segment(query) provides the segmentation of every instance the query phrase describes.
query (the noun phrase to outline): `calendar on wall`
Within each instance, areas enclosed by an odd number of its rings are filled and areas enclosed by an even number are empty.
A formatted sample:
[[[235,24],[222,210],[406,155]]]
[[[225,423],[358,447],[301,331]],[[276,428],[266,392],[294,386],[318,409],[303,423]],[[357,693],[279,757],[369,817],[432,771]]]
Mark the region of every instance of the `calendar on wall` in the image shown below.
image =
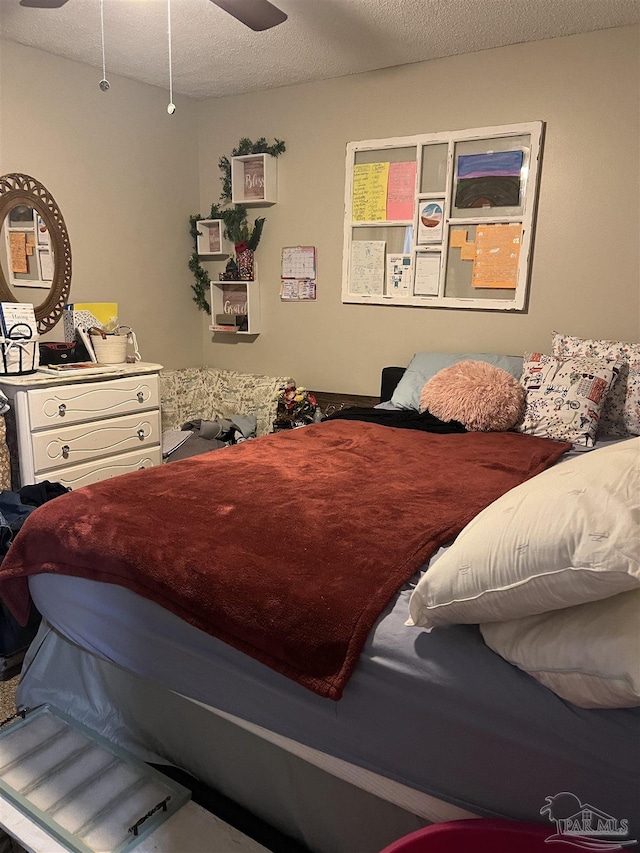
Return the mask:
[[[348,143],[347,149],[342,301],[350,303],[522,311],[526,308],[543,131],[543,122],[521,124]]]

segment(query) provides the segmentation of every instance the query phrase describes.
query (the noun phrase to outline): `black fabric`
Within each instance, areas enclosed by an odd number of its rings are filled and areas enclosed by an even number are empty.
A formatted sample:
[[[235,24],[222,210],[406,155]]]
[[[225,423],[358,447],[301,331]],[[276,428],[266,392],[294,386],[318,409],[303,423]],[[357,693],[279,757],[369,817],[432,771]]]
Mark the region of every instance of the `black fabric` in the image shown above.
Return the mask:
[[[21,527],[24,521],[35,508],[35,506],[25,504],[21,499],[19,493],[10,491],[4,491],[0,493],[0,561],[6,553],[15,535]]]
[[[42,483],[25,486],[19,492],[9,491],[0,492],[0,564],[7,553],[14,538],[28,516],[39,506],[70,490],[58,482],[43,481]],[[31,601],[29,618],[26,626],[21,626],[0,600],[0,681],[13,673],[14,668],[6,669],[7,659],[12,659],[8,662],[11,666],[19,653],[24,653],[35,635],[42,617]],[[22,654],[17,661],[21,662]]]
[[[41,615],[32,602],[27,626],[20,626],[2,601],[0,601],[0,658],[10,658],[21,652],[25,652],[37,632],[41,619]],[[4,668],[3,663],[0,659],[0,680],[3,680]]]
[[[49,501],[70,491],[70,489],[57,482],[52,482],[45,480],[43,482],[22,487],[19,492],[21,502],[26,505],[36,507],[40,506]]]
[[[386,402],[390,400],[399,382],[407,369],[403,367],[389,366],[382,369],[381,378],[380,402]]]
[[[460,423],[456,421],[442,422],[428,411],[420,412],[413,410],[383,409],[360,407],[350,407],[339,411],[322,420],[324,421],[338,419],[354,420],[363,421],[380,425],[393,427],[419,430],[427,432],[444,434],[451,433],[463,433],[467,432],[466,428]]]

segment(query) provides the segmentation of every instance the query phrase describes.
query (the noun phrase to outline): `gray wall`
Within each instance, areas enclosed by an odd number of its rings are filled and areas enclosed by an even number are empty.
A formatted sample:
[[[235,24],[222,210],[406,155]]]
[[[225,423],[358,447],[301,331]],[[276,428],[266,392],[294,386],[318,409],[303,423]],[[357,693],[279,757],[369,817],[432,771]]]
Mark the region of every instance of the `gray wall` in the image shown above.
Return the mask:
[[[186,265],[191,245],[187,220],[198,208],[197,104],[189,99],[177,99],[178,110],[172,118],[166,114],[167,94],[161,89],[110,75],[111,88],[106,94],[99,91],[100,70],[6,41],[0,43],[0,174],[19,172],[29,174],[45,185],[62,212],[71,242],[73,268],[70,301],[117,301],[121,323],[134,327],[143,358],[173,367],[203,363],[201,318],[191,299],[191,274]],[[46,336],[60,341],[64,336],[61,322]]]
[[[143,357],[172,367],[204,363],[243,370],[295,376],[299,383],[325,390],[375,394],[383,364],[406,364],[415,350],[478,350],[519,353],[527,349],[549,350],[552,329],[578,335],[633,340],[640,339],[639,223],[639,28],[635,26],[504,48],[320,82],[201,102],[178,97],[176,116],[166,116],[166,91],[113,76],[107,95],[98,90],[99,70],[11,43],[0,41],[0,173],[18,171],[33,175],[49,189],[64,214],[73,251],[72,301],[118,301],[122,321],[136,328]],[[342,305],[341,285],[346,143],[350,141],[532,121],[547,122],[528,313],[519,315],[446,309]],[[279,202],[255,213],[267,216],[264,235],[256,256],[261,283],[262,333],[253,341],[211,335],[208,318],[191,301],[189,214],[206,213],[221,191],[218,157],[230,154],[242,136],[284,139],[288,150],[279,160]],[[298,304],[279,302],[280,249],[297,243],[318,248],[318,302]],[[207,266],[213,278],[223,267],[220,263]],[[62,338],[59,325],[48,337]]]
[[[301,383],[318,389],[375,393],[382,365],[407,363],[413,352],[425,349],[491,351],[520,354],[526,349],[550,350],[552,329],[583,336],[638,340],[640,332],[638,139],[639,135],[639,69],[638,27],[628,27],[493,50],[200,104],[200,201],[203,214],[220,193],[218,157],[230,153],[242,136],[284,139],[288,150],[279,159],[278,204],[260,211],[266,216],[264,236],[256,255],[261,283],[262,333],[252,344],[235,339],[230,343],[206,332],[205,359],[207,363],[277,374],[290,373]],[[547,122],[528,314],[510,314],[446,309],[348,305],[340,303],[346,143],[353,141],[533,121]],[[318,246],[318,302],[301,304],[279,303],[280,248],[299,244]]]

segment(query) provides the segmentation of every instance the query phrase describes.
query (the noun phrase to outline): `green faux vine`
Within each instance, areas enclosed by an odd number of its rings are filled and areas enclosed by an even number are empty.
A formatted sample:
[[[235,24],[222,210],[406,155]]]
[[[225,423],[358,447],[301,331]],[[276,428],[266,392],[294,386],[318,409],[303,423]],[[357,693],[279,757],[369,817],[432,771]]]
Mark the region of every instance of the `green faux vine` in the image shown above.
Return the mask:
[[[195,278],[195,282],[191,286],[194,294],[192,299],[200,309],[209,313],[210,307],[207,297],[211,282],[210,276],[200,263],[197,248],[198,229],[196,223],[205,218],[223,220],[225,225],[224,236],[234,243],[244,242],[249,249],[255,251],[262,235],[265,220],[263,216],[254,220],[253,226],[249,225],[247,218],[247,206],[238,204],[231,205],[232,192],[231,177],[231,160],[223,155],[218,162],[221,173],[222,191],[220,197],[223,206],[213,202],[208,218],[199,214],[190,216],[190,233],[194,242],[194,250],[189,260],[188,265]],[[283,141],[275,139],[274,144],[269,145],[263,136],[254,143],[249,138],[242,138],[232,153],[232,157],[250,154],[266,153],[276,157],[285,152],[286,148]]]

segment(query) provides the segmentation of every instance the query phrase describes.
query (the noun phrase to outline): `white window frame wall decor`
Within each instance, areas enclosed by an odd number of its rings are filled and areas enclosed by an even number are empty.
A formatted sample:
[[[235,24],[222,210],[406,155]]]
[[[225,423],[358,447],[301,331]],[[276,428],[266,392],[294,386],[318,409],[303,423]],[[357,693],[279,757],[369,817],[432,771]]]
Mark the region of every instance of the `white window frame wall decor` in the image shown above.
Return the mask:
[[[347,144],[342,301],[348,303],[518,311],[526,310],[537,200],[544,122],[537,122],[356,142]]]

